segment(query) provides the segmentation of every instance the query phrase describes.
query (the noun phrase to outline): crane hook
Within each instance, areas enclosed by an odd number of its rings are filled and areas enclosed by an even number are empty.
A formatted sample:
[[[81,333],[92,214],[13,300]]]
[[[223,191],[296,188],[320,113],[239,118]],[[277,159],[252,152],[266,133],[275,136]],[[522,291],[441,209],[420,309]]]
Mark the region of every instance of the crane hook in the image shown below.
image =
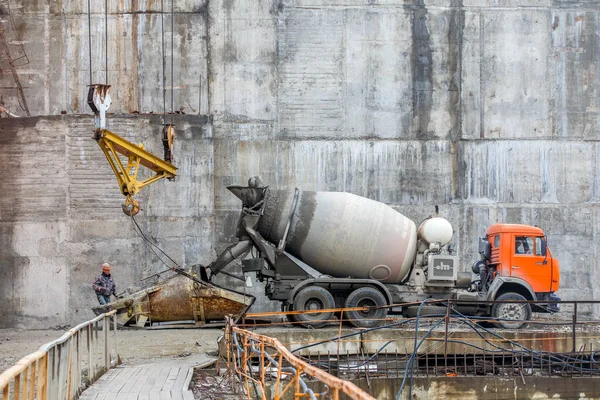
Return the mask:
[[[132,217],[139,213],[139,203],[135,200],[129,195],[128,195],[124,204],[122,204],[122,209],[125,214]]]

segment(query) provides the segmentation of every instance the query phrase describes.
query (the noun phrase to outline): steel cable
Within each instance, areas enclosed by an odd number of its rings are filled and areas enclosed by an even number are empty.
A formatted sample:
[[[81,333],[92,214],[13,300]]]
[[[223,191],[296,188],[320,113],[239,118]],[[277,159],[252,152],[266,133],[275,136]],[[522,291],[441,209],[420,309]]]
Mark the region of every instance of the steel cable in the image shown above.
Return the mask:
[[[88,0],[88,40],[89,60],[89,64],[90,82],[90,86],[93,85],[92,68],[92,59],[91,38],[91,2],[92,1]]]
[[[174,67],[174,0],[171,0],[171,125],[174,125],[174,70],[173,65]]]
[[[108,85],[108,0],[105,0],[105,84]]]
[[[159,251],[165,256],[174,264],[181,270],[181,266],[176,262],[165,252],[157,245],[155,244],[145,236],[141,228],[133,216],[131,216],[132,222],[133,220],[134,225],[137,229],[136,231],[144,241],[150,245],[151,250],[157,257],[166,267],[171,268],[168,264],[164,262],[162,258],[154,251],[153,247]]]
[[[165,50],[164,27],[164,0],[161,0],[161,56],[162,60],[161,64],[162,68],[162,81],[163,103],[163,111],[162,122],[163,126],[165,125],[166,113],[166,86],[165,63]]]

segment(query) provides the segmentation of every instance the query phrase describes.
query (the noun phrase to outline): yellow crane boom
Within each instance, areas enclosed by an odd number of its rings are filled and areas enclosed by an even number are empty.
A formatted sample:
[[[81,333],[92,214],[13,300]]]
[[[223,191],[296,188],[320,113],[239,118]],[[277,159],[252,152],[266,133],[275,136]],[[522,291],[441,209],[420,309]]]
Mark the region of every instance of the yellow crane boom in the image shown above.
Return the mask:
[[[96,128],[93,136],[105,155],[117,179],[122,194],[126,196],[126,200],[122,207],[125,214],[131,216],[136,215],[139,211],[139,203],[131,197],[136,194],[144,187],[163,178],[174,179],[177,173],[177,168],[171,163],[173,159],[173,144],[175,137],[175,131],[173,125],[166,125],[163,134],[163,144],[165,148],[166,161],[145,150],[142,144],[136,145],[105,129],[105,114],[109,107],[111,102],[109,90],[110,85],[101,85],[91,85],[88,94],[88,103],[95,115],[95,122]],[[138,173],[141,165],[155,172],[155,175],[143,180],[138,180]],[[127,165],[123,163],[119,155],[127,156]]]

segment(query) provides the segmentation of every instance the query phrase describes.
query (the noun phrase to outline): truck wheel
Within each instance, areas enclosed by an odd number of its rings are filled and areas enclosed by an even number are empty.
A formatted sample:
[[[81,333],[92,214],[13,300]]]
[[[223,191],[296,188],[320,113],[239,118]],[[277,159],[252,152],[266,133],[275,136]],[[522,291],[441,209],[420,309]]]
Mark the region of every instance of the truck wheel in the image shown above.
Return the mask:
[[[319,286],[308,286],[300,291],[295,297],[293,303],[293,311],[331,309],[335,308],[335,302],[333,297],[329,291]],[[305,327],[319,328],[324,326],[333,319],[333,312],[320,313],[316,312],[315,313],[297,314],[293,315],[295,320]]]
[[[286,303],[286,305],[282,305],[282,312],[291,311],[293,311],[292,305]],[[287,321],[293,324],[295,321],[294,315],[292,314],[286,314],[286,317]]]
[[[504,319],[504,321],[495,321],[494,325],[499,328],[512,329],[520,329],[526,325],[526,321],[530,320],[532,315],[531,306],[526,303],[495,303],[492,307],[491,313],[494,318]],[[526,301],[526,298],[520,294],[512,292],[508,292],[497,297],[496,300],[501,301],[508,301],[512,300],[521,301]]]
[[[388,305],[385,297],[380,291],[372,287],[363,287],[353,291],[346,300],[345,305],[346,308],[366,307],[380,307]],[[360,328],[366,328],[375,327],[381,324],[387,315],[388,308],[371,308],[366,310],[344,311],[344,317],[354,326]]]

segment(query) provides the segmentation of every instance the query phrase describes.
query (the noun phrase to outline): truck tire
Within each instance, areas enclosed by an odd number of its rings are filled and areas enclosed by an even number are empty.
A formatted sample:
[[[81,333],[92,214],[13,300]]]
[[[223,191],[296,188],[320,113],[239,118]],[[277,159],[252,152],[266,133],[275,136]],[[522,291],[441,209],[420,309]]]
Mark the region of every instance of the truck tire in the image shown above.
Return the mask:
[[[532,312],[530,304],[526,303],[495,303],[492,307],[491,313],[493,318],[504,319],[499,321],[494,321],[494,326],[506,329],[519,329],[524,327],[531,318]],[[496,300],[501,301],[509,301],[511,300],[522,301],[528,300],[520,294],[512,292],[507,292],[497,297]]]
[[[329,291],[319,286],[308,286],[297,293],[294,299],[292,309],[295,311],[309,310],[330,309],[335,308],[335,302],[333,297]],[[300,322],[303,327],[319,328],[324,326],[333,319],[333,312],[326,312],[324,313],[315,313],[297,314],[293,315],[295,321]]]
[[[286,312],[293,311],[292,305],[286,303],[286,305],[282,305],[282,312]],[[286,314],[286,320],[294,325],[294,322],[296,322],[293,314]]]
[[[345,308],[368,307],[383,307],[388,305],[385,296],[378,290],[372,287],[363,287],[353,291],[347,298],[345,304]],[[372,308],[365,310],[345,311],[343,317],[347,320],[354,326],[360,328],[368,328],[375,327],[381,324],[386,317],[388,312],[388,308]]]

